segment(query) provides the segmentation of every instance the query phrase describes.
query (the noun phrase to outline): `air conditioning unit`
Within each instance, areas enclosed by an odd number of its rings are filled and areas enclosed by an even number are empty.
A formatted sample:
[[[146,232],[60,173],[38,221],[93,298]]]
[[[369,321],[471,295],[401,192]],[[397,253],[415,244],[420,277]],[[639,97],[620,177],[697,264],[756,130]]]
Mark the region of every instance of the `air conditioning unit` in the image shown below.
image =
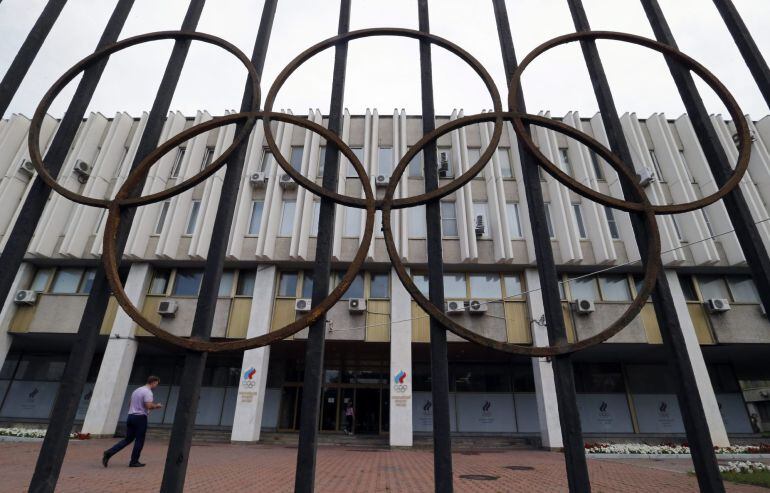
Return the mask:
[[[375,183],[376,187],[386,187],[388,184],[390,180],[390,176],[379,174],[381,175],[377,175],[375,179]]]
[[[290,175],[284,173],[280,175],[279,182],[279,183],[282,188],[287,189],[292,189],[297,187],[297,186],[296,182],[292,179]]]
[[[15,293],[14,299],[15,304],[34,305],[36,301],[37,295],[36,291],[30,290],[20,290]]]
[[[163,300],[158,303],[157,312],[159,314],[163,317],[174,317],[177,311],[178,307],[177,301],[171,300]]]
[[[640,180],[640,186],[645,187],[656,180],[654,172],[647,167],[641,169],[638,175]]]
[[[18,169],[21,172],[31,177],[34,173],[35,172],[35,168],[32,162],[28,160],[24,159],[23,159]]]
[[[446,312],[449,314],[457,314],[466,312],[465,305],[465,301],[447,301],[446,304]]]
[[[255,172],[250,175],[249,181],[252,186],[256,188],[264,188],[268,180],[267,175],[263,172]]]
[[[349,312],[354,313],[364,313],[366,310],[366,300],[362,298],[352,298],[348,300],[348,306]]]
[[[451,178],[451,173],[449,167],[449,159],[448,152],[440,152],[439,155],[438,171],[441,178]]]
[[[475,227],[475,233],[477,237],[480,237],[484,235],[486,231],[485,230],[484,216],[482,215],[478,215],[476,216]]]
[[[81,160],[77,160],[74,166],[74,172],[82,177],[86,177],[90,176],[91,170],[91,166],[86,162]]]
[[[586,299],[576,299],[575,302],[575,309],[578,314],[589,314],[595,311],[595,306],[594,301]]]
[[[725,299],[706,299],[706,305],[709,313],[720,313],[728,311],[731,309],[729,302]]]
[[[310,311],[311,307],[311,299],[301,298],[303,299],[295,299],[295,311],[301,313],[305,313]]]
[[[488,308],[488,303],[486,302],[475,299],[471,299],[468,304],[468,311],[472,314],[482,315],[487,312]]]

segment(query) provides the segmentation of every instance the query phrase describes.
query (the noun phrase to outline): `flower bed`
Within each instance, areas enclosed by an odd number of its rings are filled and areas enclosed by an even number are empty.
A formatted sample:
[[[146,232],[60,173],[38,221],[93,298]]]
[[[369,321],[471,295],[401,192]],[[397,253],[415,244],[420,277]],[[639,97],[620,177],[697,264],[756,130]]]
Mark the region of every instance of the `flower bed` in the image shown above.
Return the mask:
[[[770,466],[760,462],[742,461],[737,461],[733,462],[730,462],[726,465],[720,465],[719,470],[723,473],[727,472],[740,473],[752,473],[762,471],[770,471]]]
[[[46,433],[45,429],[12,428],[0,428],[0,436],[4,436],[22,438],[44,438]],[[81,439],[85,437],[79,433],[70,433],[70,439]]]
[[[585,448],[587,453],[600,454],[629,454],[652,455],[679,454],[689,454],[690,450],[688,444],[684,443],[680,444],[671,443],[655,445],[650,445],[642,443],[620,443],[616,444],[602,443],[586,443]],[[716,454],[755,454],[770,453],[770,445],[766,444],[760,444],[756,445],[738,445],[726,447],[715,447]]]

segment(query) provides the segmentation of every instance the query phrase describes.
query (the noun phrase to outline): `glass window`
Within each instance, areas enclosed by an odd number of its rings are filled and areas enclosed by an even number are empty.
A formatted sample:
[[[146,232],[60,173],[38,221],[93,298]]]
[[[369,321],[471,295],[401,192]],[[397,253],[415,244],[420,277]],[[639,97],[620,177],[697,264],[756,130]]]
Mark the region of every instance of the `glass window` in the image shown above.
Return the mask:
[[[481,156],[481,149],[477,147],[472,147],[467,149],[468,159],[468,164],[469,168],[476,164],[479,160]],[[484,179],[484,173],[482,172],[476,178]]]
[[[470,293],[472,298],[502,299],[502,295],[500,277],[498,274],[470,274]]]
[[[318,231],[320,218],[320,201],[313,201],[313,215],[311,223],[310,236],[316,237],[318,235]]]
[[[231,297],[233,287],[235,270],[226,270],[222,272],[219,286],[218,295],[220,297]]]
[[[290,163],[293,168],[298,171],[301,171],[302,166],[303,150],[303,146],[292,146],[291,148]]]
[[[409,238],[426,238],[426,210],[424,205],[408,208],[408,220]]]
[[[352,147],[351,150],[362,164],[365,165],[364,153],[364,149],[361,147]],[[351,162],[347,162],[347,178],[357,178],[358,176]]]
[[[465,274],[459,273],[444,274],[443,278],[444,282],[444,293],[446,298],[461,298],[463,299],[467,297],[466,277]]]
[[[661,171],[660,165],[655,151],[650,148],[649,152],[651,160],[653,164],[655,174],[657,179],[661,182],[665,182],[665,178]]]
[[[498,148],[497,153],[498,158],[500,166],[501,174],[502,178],[512,178],[513,176],[510,154],[510,148],[505,147],[503,148]],[[474,163],[468,163],[472,165]]]
[[[488,208],[487,202],[474,202],[473,206],[475,222],[475,227],[478,231],[479,225],[483,225],[483,234],[480,234],[481,238],[489,238],[491,235],[491,227],[489,219]]]
[[[454,390],[465,392],[511,392],[511,374],[510,369],[505,366],[499,365],[467,364],[454,364],[451,370],[451,380],[454,384]]]
[[[595,277],[587,277],[589,278],[570,279],[570,287],[573,300],[582,299],[595,300],[599,299]]]
[[[685,301],[698,301],[698,297],[694,287],[693,278],[692,276],[682,275],[678,275],[679,282],[684,295]],[[640,289],[641,283],[641,277],[637,285],[637,293]]]
[[[270,165],[273,161],[273,157],[272,153],[268,147],[263,148],[263,152],[260,171],[265,171],[269,170]]]
[[[56,294],[67,293],[77,293],[80,282],[83,272],[83,270],[78,268],[61,268],[57,270],[51,289],[51,292]]]
[[[150,283],[149,290],[149,294],[156,295],[165,295],[166,293],[170,277],[170,269],[154,269],[152,279]]]
[[[382,218],[382,210],[375,210],[374,227],[374,235],[377,237],[384,237]],[[395,227],[394,226],[395,216],[391,213],[391,228]]]
[[[423,169],[422,156],[422,152],[418,152],[410,161],[408,166],[409,172],[409,177],[421,177]]]
[[[679,150],[679,155],[684,168],[690,182],[691,183],[696,184],[697,182],[695,178],[692,174],[690,170],[683,150]]]
[[[154,234],[159,235],[162,233],[170,204],[170,200],[167,200],[162,203],[161,208],[155,228]]]
[[[364,298],[364,281],[363,274],[359,272],[356,276],[348,289],[342,297],[342,299],[359,298]],[[343,272],[337,272],[337,282],[339,283],[343,276]]]
[[[357,208],[343,207],[345,223],[344,221],[344,227],[343,236],[350,237],[357,237],[360,235],[361,221],[362,219],[361,214],[361,210]]]
[[[371,273],[370,290],[370,298],[385,299],[389,298],[389,284],[390,276],[386,273]]]
[[[700,289],[702,295],[704,300],[713,299],[729,299],[729,294],[727,287],[723,278],[719,276],[702,276],[698,275],[697,279]]]
[[[86,294],[90,293],[94,280],[97,269],[91,268],[90,269],[86,269],[79,288],[78,292],[82,294]]]
[[[283,297],[295,297],[297,292],[298,274],[297,272],[284,272],[280,274],[280,279],[278,292],[278,296]]]
[[[199,200],[192,200],[191,207],[185,231],[185,235],[190,235],[194,234],[200,209],[201,201]]]
[[[580,239],[587,239],[587,235],[583,217],[581,205],[576,203],[572,205]]]
[[[317,173],[317,177],[322,177],[324,172],[326,151],[326,146],[320,146],[318,160]]]
[[[714,237],[715,235],[708,215],[705,208],[701,209],[700,209],[710,237]]]
[[[258,235],[260,230],[261,224],[262,213],[263,213],[264,202],[256,200],[252,201],[251,214],[249,223],[248,234],[251,235]]]
[[[240,270],[238,274],[238,280],[236,290],[236,296],[253,296],[256,273],[254,270]]]
[[[551,239],[555,238],[555,235],[551,216],[550,203],[546,202],[545,201],[544,205],[548,232]]]
[[[454,237],[458,236],[458,231],[456,209],[455,202],[442,201],[440,204],[441,206],[441,214],[442,232],[444,237]]]
[[[670,215],[675,232],[677,238],[679,242],[683,241],[683,240],[676,216],[674,215]]]
[[[389,147],[383,148],[378,148],[378,174],[382,174],[388,176],[392,175],[393,165],[393,149]]]
[[[664,365],[642,364],[626,365],[626,372],[628,380],[629,390],[634,394],[671,394],[675,393],[674,381],[669,374],[668,368]]]
[[[514,202],[508,202],[506,204],[509,227],[509,232],[512,239],[522,239],[522,233],[519,212],[519,204]]]
[[[614,211],[609,207],[605,206],[605,214],[612,239],[620,239],[619,231],[617,223],[614,215]]]
[[[603,275],[598,278],[601,290],[603,301],[627,301],[631,300],[631,294],[627,276],[623,275]]]
[[[293,230],[293,225],[296,203],[294,200],[285,200],[283,203],[281,221],[278,236],[287,237],[291,237]]]
[[[203,274],[202,270],[196,269],[177,269],[175,279],[172,295],[177,296],[197,296],[199,292],[201,282]]]
[[[574,175],[570,159],[569,160],[568,148],[559,148],[559,157],[562,171],[566,173],[571,176]]]
[[[38,269],[36,272],[32,282],[29,289],[33,291],[40,292],[44,292],[49,284],[49,281],[53,273],[53,269],[49,268],[45,268],[43,269]]]
[[[760,301],[756,287],[751,277],[749,276],[742,276],[735,275],[727,277],[727,282],[734,302],[743,303],[759,303]]]
[[[421,293],[427,296],[429,293],[429,285],[428,276],[421,274],[414,274],[412,277],[414,283],[418,289]],[[446,291],[445,294],[446,297]]]
[[[180,172],[182,163],[186,150],[184,147],[179,147],[172,167],[170,177],[173,178],[177,178]]]
[[[440,177],[444,178],[453,176],[453,170],[451,154],[451,147],[437,147],[437,161],[439,173]]]
[[[610,363],[575,363],[574,367],[575,371],[575,384],[577,393],[621,393],[625,391],[622,372],[620,364]]]
[[[201,170],[205,169],[208,165],[210,165],[213,160],[214,152],[214,147],[209,147],[207,146],[204,152],[203,161],[202,159],[200,171]]]
[[[307,299],[312,298],[314,283],[313,272],[309,270],[303,272],[303,277],[301,297]]]
[[[591,151],[590,154],[594,172],[597,180],[605,180],[605,178],[602,166],[599,160],[599,156],[593,151]]]
[[[515,274],[511,275],[505,275],[503,279],[504,279],[505,289],[505,294],[506,298],[520,298],[524,296],[524,289],[521,278],[520,274]]]
[[[62,378],[66,362],[64,358],[47,355],[25,355],[19,363],[15,377],[16,380],[34,381],[58,381]]]

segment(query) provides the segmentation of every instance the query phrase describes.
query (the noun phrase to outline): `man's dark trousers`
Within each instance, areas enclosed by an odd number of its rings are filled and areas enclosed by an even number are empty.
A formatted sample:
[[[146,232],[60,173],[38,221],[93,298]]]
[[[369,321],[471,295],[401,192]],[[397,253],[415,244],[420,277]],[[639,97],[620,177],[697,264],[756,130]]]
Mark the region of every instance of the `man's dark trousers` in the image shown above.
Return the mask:
[[[134,444],[131,456],[131,463],[137,463],[139,459],[144,443],[147,427],[147,416],[138,414],[129,414],[127,418],[127,430],[126,437],[107,451],[108,456],[112,456],[133,442]]]

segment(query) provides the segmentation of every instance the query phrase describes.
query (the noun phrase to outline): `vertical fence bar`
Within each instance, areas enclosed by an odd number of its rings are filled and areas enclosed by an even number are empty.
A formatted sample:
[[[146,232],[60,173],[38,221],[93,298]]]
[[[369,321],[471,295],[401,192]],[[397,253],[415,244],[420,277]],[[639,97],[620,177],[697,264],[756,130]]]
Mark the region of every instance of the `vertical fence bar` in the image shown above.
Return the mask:
[[[538,165],[523,145],[519,144],[519,153],[521,160],[523,177],[541,286],[549,343],[555,345],[567,343],[567,333],[563,317],[558,284],[558,276],[554,260],[548,227],[539,174]],[[591,488],[586,459],[574,380],[574,372],[570,355],[557,356],[552,360],[567,474],[569,487],[571,492],[588,492]],[[517,65],[517,61],[506,6],[504,0],[492,0],[506,75],[509,84]],[[521,111],[526,111],[523,93],[519,87],[519,107]]]
[[[684,338],[665,273],[661,271],[658,275],[655,289],[652,294],[656,316],[667,353],[671,375],[676,383],[677,395],[695,470],[701,491],[716,492],[724,491],[709,430],[694,373],[686,347]],[[611,148],[627,166],[631,166],[633,159],[625,137],[605,72],[595,42],[591,40],[580,42]],[[590,26],[581,0],[568,0],[576,31],[590,31]],[[641,217],[636,214],[629,214],[642,258],[646,256],[646,228]],[[621,185],[626,199],[634,200],[636,193],[621,176]]]
[[[41,217],[50,192],[49,188],[40,177],[36,177],[25,199],[19,214],[10,231],[7,243],[0,256],[0,263],[3,267],[0,271],[0,300],[5,300],[9,295],[17,272],[22,262],[28,246]],[[107,64],[108,58],[86,69],[81,79],[44,158],[44,164],[53,176],[58,176],[71,144],[82,122],[83,117]],[[120,0],[114,10],[97,45],[97,49],[113,43],[117,40],[135,0]]]
[[[244,139],[227,163],[202,281],[190,338],[204,340],[210,339],[221,277],[244,164],[246,159],[248,139]],[[184,487],[194,424],[196,418],[201,385],[208,352],[186,351],[183,372],[166,459],[161,492],[181,492]],[[263,70],[278,0],[267,0],[264,5],[251,60],[260,75]],[[249,111],[252,106],[254,96],[251,81],[247,80],[240,111]],[[239,123],[235,131],[237,135],[244,125]]]
[[[430,318],[431,385],[433,405],[434,486],[436,492],[449,492],[453,491],[450,422],[448,359],[446,330],[437,320]],[[428,262],[429,300],[441,310],[444,310],[443,262],[440,202],[436,200],[426,204],[427,255]],[[431,44],[426,41],[420,41],[420,68],[423,134],[427,134],[435,129],[435,115],[432,72]],[[424,165],[425,193],[438,188],[439,184],[436,146],[435,141],[425,146],[423,153]],[[426,33],[430,33],[428,0],[418,0],[419,31]]]
[[[734,4],[732,0],[713,0],[716,7],[723,19],[759,88],[769,108],[770,106],[770,68],[760,51]]]
[[[310,326],[306,346],[302,401],[301,406],[300,428],[295,477],[295,492],[312,493],[314,488],[317,442],[324,362],[325,336],[327,315],[326,313]],[[312,306],[316,306],[329,294],[336,204],[323,196],[320,203],[319,221],[313,277]],[[342,132],[343,104],[347,62],[348,42],[336,44],[328,125],[329,130],[339,136]],[[338,147],[331,142],[327,142],[322,185],[326,190],[337,190],[340,158]],[[338,27],[338,35],[349,32],[351,5],[351,0],[341,0]]]
[[[68,443],[68,436],[71,430],[85,381],[92,362],[101,325],[109,302],[110,290],[103,266],[99,264],[72,349],[70,353],[51,413],[55,418],[50,422],[30,485],[30,492],[53,492],[58,478]],[[190,46],[190,40],[176,41],[149,116],[133,162],[132,169],[156,147]],[[117,234],[117,254],[122,256],[131,226],[135,208],[128,208],[121,213],[121,224]],[[182,25],[182,31],[194,32],[206,0],[191,0]],[[132,193],[141,193],[141,183]]]
[[[0,83],[0,119],[4,115],[44,42],[68,0],[49,0],[18,52]]]

